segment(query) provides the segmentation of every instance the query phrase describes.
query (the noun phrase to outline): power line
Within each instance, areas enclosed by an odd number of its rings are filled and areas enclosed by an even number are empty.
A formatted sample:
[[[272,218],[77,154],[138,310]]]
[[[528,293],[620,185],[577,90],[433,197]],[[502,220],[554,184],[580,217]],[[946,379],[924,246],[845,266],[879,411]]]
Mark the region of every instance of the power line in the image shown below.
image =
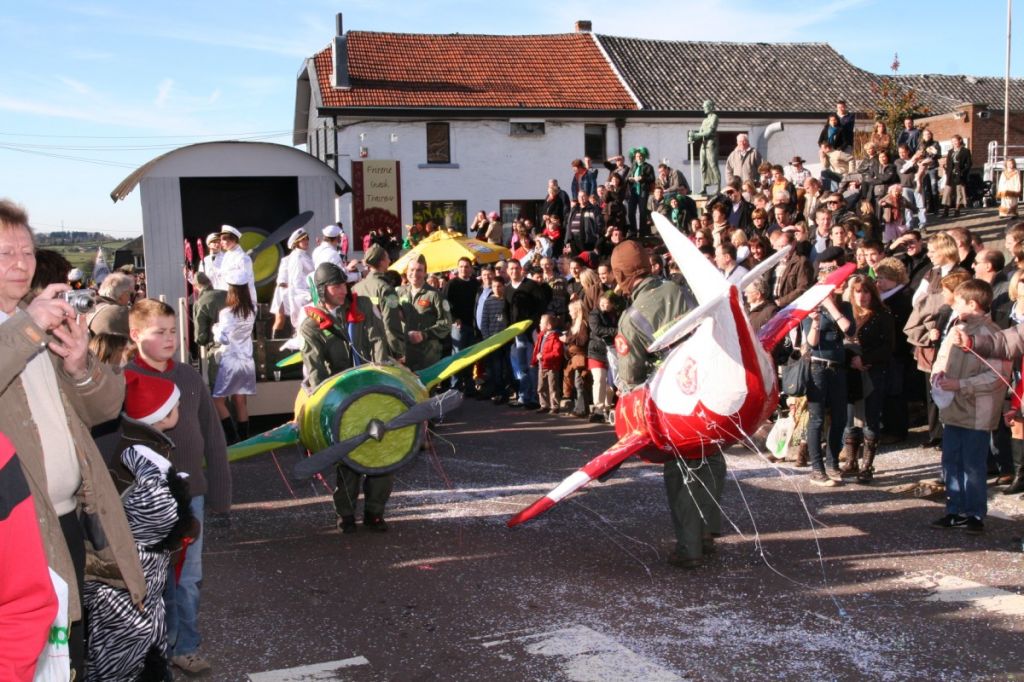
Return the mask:
[[[35,150],[19,148],[14,146],[0,144],[0,149],[52,158],[70,160],[111,167],[128,168],[136,168],[141,164],[127,163],[101,159],[94,159],[63,154],[52,153]]]
[[[44,150],[49,149],[63,151],[142,151],[179,148],[180,144],[125,145],[84,145],[76,146],[56,144],[49,144],[5,141],[0,144],[10,148],[16,147],[22,149],[37,149]],[[276,134],[254,134],[246,136],[237,136],[227,141],[250,141],[268,139],[290,135],[290,131]]]
[[[214,133],[202,134],[160,135],[134,136],[111,136],[89,135],[72,135],[21,133],[0,131],[0,136],[60,139],[175,139],[200,138],[237,138],[251,136],[278,136],[286,134],[291,134],[291,130],[278,130],[274,131],[265,131],[249,132],[238,134],[218,134]]]

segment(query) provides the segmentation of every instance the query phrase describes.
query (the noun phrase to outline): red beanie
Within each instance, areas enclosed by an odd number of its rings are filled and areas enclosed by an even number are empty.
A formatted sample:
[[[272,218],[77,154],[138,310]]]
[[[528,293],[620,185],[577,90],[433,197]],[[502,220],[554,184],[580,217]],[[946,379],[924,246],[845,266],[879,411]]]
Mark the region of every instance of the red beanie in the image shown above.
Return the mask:
[[[180,392],[178,388],[172,381],[158,377],[151,376],[130,370],[125,370],[126,384],[124,413],[128,418],[151,425],[165,418],[179,402]]]

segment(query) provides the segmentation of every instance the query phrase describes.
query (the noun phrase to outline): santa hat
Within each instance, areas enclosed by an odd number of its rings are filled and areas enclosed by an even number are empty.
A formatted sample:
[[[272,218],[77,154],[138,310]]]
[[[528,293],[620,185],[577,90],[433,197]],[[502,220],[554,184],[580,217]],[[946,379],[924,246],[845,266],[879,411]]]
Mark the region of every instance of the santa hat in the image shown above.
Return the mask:
[[[125,371],[126,383],[124,414],[128,418],[151,425],[164,419],[179,402],[180,392],[178,388],[172,381],[158,377],[146,375],[130,370]]]

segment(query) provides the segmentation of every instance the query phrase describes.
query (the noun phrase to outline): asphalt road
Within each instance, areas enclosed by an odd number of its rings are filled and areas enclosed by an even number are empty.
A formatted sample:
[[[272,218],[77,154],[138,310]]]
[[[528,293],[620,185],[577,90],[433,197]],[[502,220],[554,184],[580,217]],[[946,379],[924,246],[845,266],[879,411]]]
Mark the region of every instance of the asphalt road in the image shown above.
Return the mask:
[[[938,475],[938,452],[914,447],[882,448],[875,485],[811,488],[804,470],[769,465],[757,454],[733,449],[726,453],[730,474],[722,504],[730,523],[716,555],[704,568],[687,572],[667,565],[671,532],[660,467],[630,462],[609,482],[593,484],[533,522],[509,531],[505,520],[615,440],[611,428],[472,401],[437,429],[435,456],[425,454],[399,473],[387,516],[390,533],[338,534],[327,488],[321,483],[291,489],[281,475],[301,455],[291,449],[234,464],[235,504],[230,527],[208,529],[201,620],[205,653],[216,669],[207,679],[269,681],[322,680],[954,680],[1024,678],[1024,598],[1021,587],[1024,554],[1010,552],[1011,538],[1024,529],[1024,502],[1001,496],[983,537],[930,529],[928,523],[943,513],[938,502],[893,493],[897,485]]]

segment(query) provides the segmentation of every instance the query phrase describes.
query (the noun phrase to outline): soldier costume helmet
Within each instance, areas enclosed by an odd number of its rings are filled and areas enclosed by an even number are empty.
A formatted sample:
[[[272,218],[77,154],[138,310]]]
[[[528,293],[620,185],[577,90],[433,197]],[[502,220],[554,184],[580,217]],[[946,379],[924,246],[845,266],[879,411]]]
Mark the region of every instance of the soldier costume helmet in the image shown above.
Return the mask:
[[[313,281],[317,291],[320,301],[325,301],[326,288],[331,285],[343,284],[348,282],[348,278],[344,270],[332,263],[324,263],[320,264],[316,269],[313,276]]]

